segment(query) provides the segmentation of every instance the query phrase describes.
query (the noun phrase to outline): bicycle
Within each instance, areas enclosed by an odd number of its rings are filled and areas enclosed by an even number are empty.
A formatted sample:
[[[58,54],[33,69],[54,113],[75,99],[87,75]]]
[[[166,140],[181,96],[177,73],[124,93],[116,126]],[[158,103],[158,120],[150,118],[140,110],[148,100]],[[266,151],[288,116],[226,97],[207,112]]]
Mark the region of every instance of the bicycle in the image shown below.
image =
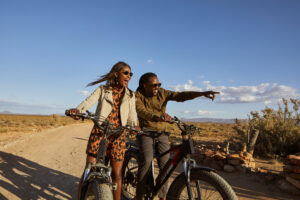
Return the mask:
[[[81,187],[80,200],[112,200],[113,198],[112,190],[114,190],[118,185],[113,184],[111,180],[111,168],[109,165],[109,159],[105,156],[106,150],[106,144],[107,140],[111,135],[121,133],[126,130],[132,132],[132,131],[141,132],[130,126],[120,126],[113,129],[113,124],[106,121],[100,125],[97,116],[87,111],[87,113],[72,114],[71,115],[67,109],[65,112],[66,116],[76,116],[82,119],[89,119],[93,121],[96,126],[104,132],[103,138],[100,143],[98,153],[97,151],[96,163],[94,164],[88,163],[84,171],[82,186]]]
[[[165,165],[162,171],[157,176],[154,180],[154,161],[152,161],[152,165],[148,171],[146,187],[146,193],[143,198],[147,200],[153,199],[158,193],[163,184],[169,179],[180,162],[182,161],[184,172],[176,176],[176,177],[172,182],[167,194],[167,200],[176,199],[199,199],[203,200],[212,199],[237,200],[237,197],[231,186],[219,175],[217,174],[215,170],[207,167],[197,166],[196,162],[190,157],[195,152],[193,144],[192,136],[195,131],[201,130],[193,125],[188,125],[181,121],[175,116],[171,121],[171,123],[176,123],[181,131],[182,140],[181,144],[173,146],[167,151],[159,155],[154,155],[154,159],[171,153],[173,154]],[[125,154],[124,162],[122,170],[123,177],[122,184],[122,194],[124,199],[134,199],[137,182],[137,173],[140,160],[138,146],[132,143],[128,143],[128,149]],[[153,146],[156,142],[154,138]]]

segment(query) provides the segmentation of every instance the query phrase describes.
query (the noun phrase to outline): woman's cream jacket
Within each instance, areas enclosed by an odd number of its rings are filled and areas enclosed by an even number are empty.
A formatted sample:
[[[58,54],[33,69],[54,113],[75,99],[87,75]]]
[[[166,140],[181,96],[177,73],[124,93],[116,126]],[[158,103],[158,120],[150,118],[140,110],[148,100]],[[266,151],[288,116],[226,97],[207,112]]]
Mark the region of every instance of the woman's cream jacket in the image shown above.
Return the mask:
[[[111,112],[113,108],[112,88],[103,85],[99,87],[88,97],[79,105],[78,104],[77,109],[81,112],[79,113],[84,113],[98,101],[98,103],[95,114],[98,118],[100,124],[102,124],[106,119]],[[135,95],[132,91],[132,97],[128,88],[125,88],[125,92],[121,102],[120,109],[120,113],[121,125],[124,126],[128,125],[133,126],[137,126],[137,125],[136,100]]]

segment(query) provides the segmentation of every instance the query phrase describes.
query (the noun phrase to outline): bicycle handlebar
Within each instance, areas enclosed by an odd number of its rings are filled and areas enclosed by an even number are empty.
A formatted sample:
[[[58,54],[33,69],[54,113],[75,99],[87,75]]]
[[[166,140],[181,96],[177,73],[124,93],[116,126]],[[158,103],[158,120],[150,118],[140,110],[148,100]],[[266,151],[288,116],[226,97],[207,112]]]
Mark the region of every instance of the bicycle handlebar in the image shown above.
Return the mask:
[[[127,130],[131,132],[136,132],[140,134],[143,134],[144,132],[133,127],[128,125],[126,126],[120,126],[115,128],[111,126],[115,125],[114,124],[107,121],[104,121],[100,127],[98,119],[96,115],[88,111],[85,112],[87,113],[82,113],[70,114],[68,109],[67,111],[66,109],[65,114],[67,116],[73,117],[71,116],[76,116],[82,119],[82,120],[87,119],[89,119],[93,121],[100,129],[105,130],[109,130],[112,132],[117,132],[125,130]],[[174,116],[169,122],[170,123],[176,123],[178,127],[184,134],[188,134],[192,135],[195,131],[201,131],[201,129],[193,125],[189,125],[181,121],[178,117]]]
[[[87,113],[82,113],[70,114],[68,109],[67,111],[66,109],[65,114],[67,116],[74,117],[76,116],[82,119],[82,120],[87,119],[89,119],[93,121],[98,127],[99,128],[106,131],[110,131],[111,133],[115,133],[120,132],[126,130],[133,132],[141,133],[144,131],[139,130],[134,127],[127,125],[128,126],[123,126],[113,127],[113,125],[116,125],[107,121],[104,121],[100,126],[98,119],[96,115],[88,111],[85,112]]]
[[[176,123],[179,129],[186,134],[191,134],[196,131],[201,131],[201,128],[199,128],[193,125],[189,125],[185,123],[180,120],[175,116],[172,118],[171,119],[169,123]]]

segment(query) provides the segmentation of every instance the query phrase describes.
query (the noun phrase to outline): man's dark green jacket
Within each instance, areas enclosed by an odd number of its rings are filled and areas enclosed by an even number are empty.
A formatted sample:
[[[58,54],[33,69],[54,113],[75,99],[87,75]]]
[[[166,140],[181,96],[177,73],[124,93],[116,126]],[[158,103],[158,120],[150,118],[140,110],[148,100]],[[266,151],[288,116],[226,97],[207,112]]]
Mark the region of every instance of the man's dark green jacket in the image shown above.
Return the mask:
[[[166,106],[168,101],[174,101],[181,102],[192,99],[191,92],[176,92],[159,88],[158,90],[158,94],[154,96],[150,97],[145,96],[141,91],[136,91],[136,108],[138,116],[139,122],[140,127],[145,130],[151,130],[161,132],[171,132],[178,131],[177,124],[171,124],[167,122],[160,122],[156,121],[162,116],[162,114],[166,112]]]

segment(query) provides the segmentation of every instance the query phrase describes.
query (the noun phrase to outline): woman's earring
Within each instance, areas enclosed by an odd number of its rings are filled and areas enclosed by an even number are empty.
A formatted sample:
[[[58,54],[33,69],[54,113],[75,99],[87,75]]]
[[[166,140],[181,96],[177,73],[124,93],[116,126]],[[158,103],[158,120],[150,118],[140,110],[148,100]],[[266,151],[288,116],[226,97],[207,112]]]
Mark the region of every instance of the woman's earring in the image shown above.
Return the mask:
[[[114,80],[116,85],[118,85],[118,81],[116,76]]]

